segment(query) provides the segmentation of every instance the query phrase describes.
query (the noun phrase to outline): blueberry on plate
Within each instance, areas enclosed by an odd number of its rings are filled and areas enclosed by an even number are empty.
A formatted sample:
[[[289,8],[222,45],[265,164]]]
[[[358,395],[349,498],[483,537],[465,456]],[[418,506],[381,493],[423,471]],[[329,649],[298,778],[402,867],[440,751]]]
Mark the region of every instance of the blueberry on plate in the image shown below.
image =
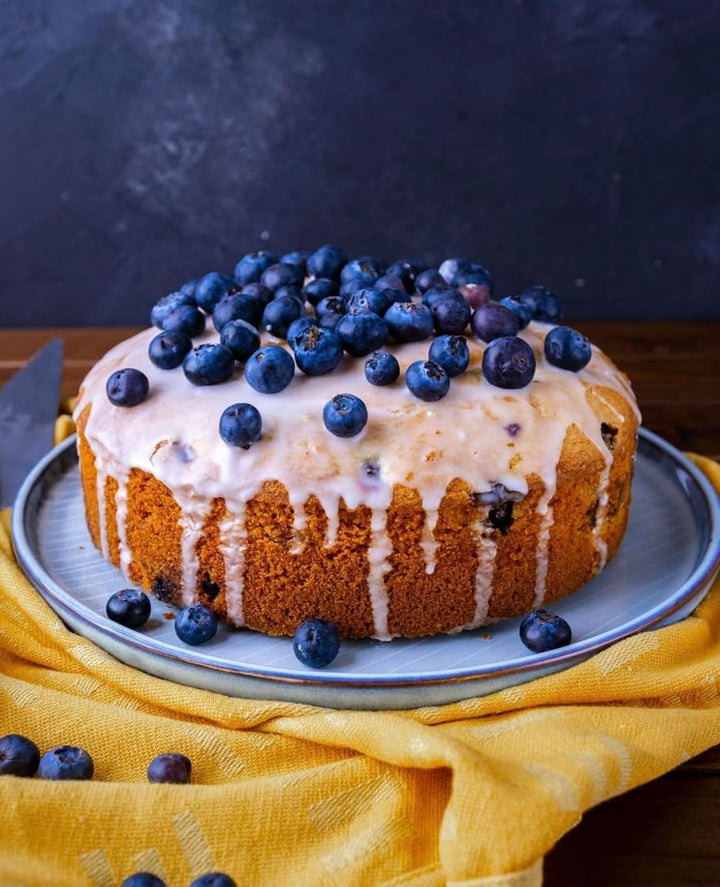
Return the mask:
[[[571,644],[572,638],[571,629],[568,623],[563,618],[544,609],[538,609],[526,616],[521,623],[519,631],[521,640],[527,648],[534,652],[545,652]]]
[[[149,389],[149,381],[143,372],[134,368],[123,368],[112,373],[106,382],[106,391],[108,398],[113,405],[123,407],[132,407],[138,405],[146,399]]]
[[[511,336],[516,336],[519,331],[519,322],[517,316],[511,309],[496,302],[491,301],[479,306],[473,311],[471,319],[471,327],[476,336],[483,341],[490,342],[497,338]]]
[[[335,329],[345,351],[354,356],[363,356],[369,354],[383,346],[388,334],[388,325],[384,318],[372,312],[358,314],[346,314],[338,323]]]
[[[485,379],[494,386],[506,389],[518,389],[524,387],[531,382],[535,372],[536,362],[534,353],[530,345],[522,339],[516,336],[508,336],[495,339],[485,348],[482,360],[482,369]]]
[[[168,370],[178,367],[192,347],[192,340],[187,334],[181,331],[162,331],[152,339],[148,348],[148,355],[152,363],[160,369]]]
[[[576,330],[566,326],[557,326],[550,330],[545,338],[544,347],[545,356],[549,363],[566,370],[577,372],[588,364],[592,355],[591,345],[587,337]]]
[[[434,327],[433,314],[427,305],[411,302],[394,302],[387,310],[384,317],[391,335],[397,340],[402,342],[419,341],[427,338],[432,334]]]
[[[160,753],[152,759],[147,769],[147,778],[150,783],[189,784],[191,776],[191,761],[183,754],[174,752]]]
[[[202,277],[198,282],[195,291],[195,299],[198,306],[208,313],[211,313],[217,303],[224,297],[230,293],[235,292],[239,289],[239,284],[235,279],[219,272],[210,272]]]
[[[407,388],[418,398],[427,402],[438,401],[448,393],[450,386],[450,378],[444,367],[432,360],[417,360],[406,369],[405,380]]]
[[[334,624],[330,621],[319,619],[309,619],[300,624],[294,633],[293,642],[293,651],[300,662],[314,668],[321,668],[326,666],[336,658],[340,648],[340,637]]]
[[[248,359],[245,366],[245,377],[249,385],[258,392],[268,394],[278,393],[289,385],[293,378],[295,370],[295,363],[290,353],[282,347],[277,345],[269,345],[255,351]]]
[[[106,604],[106,614],[113,621],[126,627],[137,629],[147,622],[151,612],[151,603],[146,593],[141,590],[127,588],[114,593],[108,600]]]
[[[19,734],[8,734],[0,738],[0,774],[6,774],[27,777],[31,777],[36,773],[40,758],[39,749],[33,741]]]
[[[192,349],[183,360],[183,370],[187,379],[193,384],[199,386],[208,386],[222,383],[229,379],[233,374],[235,359],[231,350],[220,343],[206,343]]]
[[[38,775],[41,779],[52,780],[90,780],[94,772],[94,765],[91,757],[86,751],[78,747],[67,745],[62,745],[52,748],[43,755],[39,762],[38,769]]]
[[[354,436],[361,432],[368,420],[368,414],[367,409],[363,401],[355,395],[347,393],[342,393],[335,396],[325,404],[323,411],[323,421],[326,429],[336,436],[345,438]]]
[[[386,351],[377,351],[370,356],[366,361],[364,367],[365,377],[369,383],[378,386],[385,386],[393,383],[399,378],[400,372],[400,367],[398,362],[394,355]]]
[[[165,882],[151,872],[144,871],[133,873],[123,880],[121,887],[166,887]]]
[[[234,270],[235,280],[242,285],[259,281],[264,271],[269,267],[278,262],[278,258],[270,252],[264,251],[257,251],[244,255],[237,263]]]
[[[218,619],[210,608],[202,604],[193,604],[180,610],[175,618],[174,625],[176,634],[180,640],[189,645],[196,646],[207,642],[216,635],[218,626]]]
[[[220,335],[220,343],[231,350],[235,361],[246,361],[256,350],[260,348],[261,342],[260,336],[257,330],[253,325],[242,319],[236,319],[230,321],[223,326]]]
[[[246,449],[261,438],[262,422],[261,415],[257,408],[248,403],[235,403],[225,409],[222,414],[219,423],[219,432],[222,439],[230,445]]]
[[[196,306],[194,296],[181,290],[169,294],[159,299],[152,308],[150,318],[152,325],[162,329],[167,315],[177,308],[183,305]]]
[[[177,307],[165,315],[162,325],[162,329],[166,331],[179,331],[184,333],[191,338],[199,336],[204,332],[206,320],[206,315],[198,308],[194,305],[188,305],[184,304]]]
[[[466,338],[459,335],[442,335],[435,338],[429,347],[429,359],[438,364],[445,370],[449,377],[453,378],[465,372],[469,364],[470,354]]]
[[[341,362],[343,355],[343,345],[339,337],[336,333],[313,324],[302,332],[291,342],[294,352],[296,364],[305,375],[312,376],[324,375],[335,369]]]
[[[343,267],[347,262],[347,257],[343,251],[337,246],[330,244],[325,244],[313,252],[307,257],[306,268],[308,274],[318,278],[327,278],[337,280]]]
[[[236,882],[227,874],[220,872],[209,872],[196,878],[191,882],[190,887],[237,887]]]
[[[546,323],[557,324],[562,320],[564,312],[560,299],[553,291],[543,285],[535,285],[522,292],[516,299],[527,306],[533,311],[533,319]]]

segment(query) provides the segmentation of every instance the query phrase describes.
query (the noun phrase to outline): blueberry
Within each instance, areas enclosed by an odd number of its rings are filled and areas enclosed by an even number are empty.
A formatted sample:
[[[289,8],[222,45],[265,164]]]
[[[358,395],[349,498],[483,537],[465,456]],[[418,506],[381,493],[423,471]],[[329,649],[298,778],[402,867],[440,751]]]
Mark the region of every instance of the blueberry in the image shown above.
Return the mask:
[[[443,281],[439,284],[431,286],[423,293],[421,298],[422,304],[427,305],[431,310],[436,302],[441,299],[446,298],[448,294],[462,298],[461,292]]]
[[[273,292],[259,282],[250,282],[242,286],[241,293],[252,295],[263,308],[273,297]]]
[[[289,284],[302,287],[304,280],[304,271],[296,265],[279,262],[267,267],[263,272],[260,281],[266,287],[274,292],[281,286]]]
[[[196,878],[191,882],[190,887],[237,887],[236,882],[227,874],[219,872],[209,872]]]
[[[274,299],[266,305],[263,311],[261,324],[263,328],[277,338],[285,338],[292,322],[306,313],[304,305],[291,295],[285,295]]]
[[[297,365],[303,373],[309,376],[318,376],[326,374],[335,369],[341,361],[343,356],[343,345],[339,337],[336,333],[315,325],[296,336],[292,344]]]
[[[94,772],[94,764],[89,754],[81,748],[67,745],[61,745],[53,748],[46,752],[39,761],[38,770],[38,775],[41,779],[54,780],[90,780]]]
[[[368,418],[367,408],[361,399],[352,394],[344,393],[336,395],[325,404],[323,411],[323,422],[328,431],[336,436],[345,438],[357,435],[366,425]]]
[[[217,618],[211,609],[202,604],[193,604],[180,610],[175,619],[174,625],[176,634],[180,640],[189,645],[195,646],[205,643],[215,636],[218,626]]]
[[[308,315],[304,315],[293,321],[288,328],[286,335],[287,342],[294,351],[296,346],[296,342],[303,333],[310,328],[318,325],[317,318]]]
[[[454,334],[458,335],[464,332],[471,318],[471,309],[469,304],[457,290],[451,290],[434,299],[429,307],[432,313],[435,330],[442,334]]]
[[[323,299],[329,296],[337,295],[339,291],[339,287],[337,282],[329,278],[316,278],[306,284],[303,290],[303,294],[305,298],[311,305],[315,306]]]
[[[348,297],[353,293],[363,288],[375,285],[378,278],[372,278],[369,274],[356,277],[352,277],[340,285],[339,294]]]
[[[427,269],[427,265],[410,259],[401,259],[393,262],[389,265],[385,273],[387,275],[400,277],[408,293],[413,293],[415,290],[415,278],[422,272]]]
[[[430,402],[439,400],[448,393],[450,386],[450,377],[444,368],[432,360],[424,361],[420,360],[410,364],[405,375],[405,382],[408,388],[415,396],[424,401]]]
[[[200,279],[189,279],[182,284],[180,288],[179,292],[186,296],[191,297],[194,301],[197,287]]]
[[[346,315],[339,321],[335,329],[345,351],[354,356],[364,356],[382,347],[386,340],[388,333],[388,325],[384,319],[375,313],[370,312],[364,314]]]
[[[149,382],[144,373],[134,368],[123,368],[111,374],[106,383],[106,391],[108,398],[114,406],[131,407],[138,405],[146,399],[149,389]]]
[[[378,351],[373,354],[366,360],[364,368],[365,376],[369,383],[378,386],[385,386],[393,383],[399,378],[400,372],[400,367],[398,361],[391,353],[384,351]]]
[[[166,331],[158,334],[151,341],[148,348],[148,355],[152,363],[159,368],[167,370],[172,369],[180,365],[189,351],[192,347],[192,341],[188,335],[180,331]]]
[[[248,358],[245,368],[245,376],[249,385],[257,391],[268,394],[278,393],[289,385],[294,375],[295,363],[289,352],[280,346],[274,345],[269,345],[259,349]]]
[[[32,777],[37,770],[40,758],[39,749],[33,741],[19,734],[9,734],[0,738],[0,774],[6,774],[27,777]]]
[[[379,290],[389,289],[404,296],[408,295],[408,291],[403,281],[402,277],[388,272],[377,279],[373,285],[373,286]]]
[[[491,301],[478,307],[473,311],[471,319],[471,327],[476,336],[487,343],[501,337],[516,336],[519,330],[519,323],[516,314],[508,308],[496,302]]]
[[[309,254],[307,251],[292,251],[280,257],[280,263],[294,265],[298,267],[302,270],[304,276],[306,272],[306,265]]]
[[[506,389],[516,389],[521,388],[529,384],[534,375],[536,364],[534,352],[528,343],[522,339],[515,336],[508,336],[495,339],[485,348],[482,360],[482,370],[487,381],[494,386]]]
[[[336,657],[340,648],[340,637],[334,624],[326,620],[316,619],[310,619],[303,622],[295,631],[293,641],[293,651],[300,662],[314,668],[322,668],[331,663]]]
[[[347,256],[339,247],[329,244],[320,247],[308,256],[306,265],[308,274],[318,278],[328,278],[337,280],[343,267],[347,262]]]
[[[470,260],[460,257],[455,257],[444,260],[438,268],[438,273],[447,283],[452,284],[455,278],[460,272],[471,268],[473,264]]]
[[[138,628],[148,621],[151,611],[151,603],[144,591],[133,589],[123,589],[111,595],[106,604],[106,614],[113,621],[130,628]]]
[[[394,301],[398,292],[387,288],[380,289],[376,287],[366,287],[352,293],[347,301],[347,313],[352,314],[367,313],[371,312],[382,316]]]
[[[545,286],[537,285],[525,290],[517,297],[518,301],[528,306],[533,311],[533,319],[546,323],[557,324],[562,320],[564,312],[559,297],[551,290]]]
[[[526,616],[521,623],[519,631],[521,640],[526,647],[534,652],[543,652],[569,645],[572,639],[570,626],[563,618],[544,609],[538,609]]]
[[[402,342],[417,341],[427,338],[432,334],[434,325],[432,312],[427,306],[413,302],[395,302],[389,307],[384,316],[390,333],[394,338]]]
[[[187,355],[183,363],[183,370],[187,379],[193,384],[199,386],[205,386],[219,384],[227,380],[232,376],[234,368],[234,357],[230,349],[220,343],[206,343],[192,349]]]
[[[416,290],[420,293],[424,293],[432,287],[447,283],[437,269],[426,269],[417,275],[414,282]]]
[[[324,315],[320,318],[318,318],[318,325],[333,332],[336,330],[337,325],[345,315],[335,312],[331,312]]]
[[[517,317],[520,330],[525,329],[532,319],[533,315],[532,309],[529,305],[522,302],[515,296],[506,296],[499,301],[501,305],[511,310]]]
[[[316,317],[321,320],[327,314],[331,313],[346,314],[347,302],[343,296],[337,294],[325,297],[318,302],[315,307]]]
[[[256,252],[248,253],[239,260],[235,267],[234,272],[235,279],[242,285],[253,282],[259,281],[264,271],[269,267],[277,263],[279,259],[271,253],[266,251],[258,251]]]
[[[255,327],[259,325],[263,312],[263,306],[259,300],[250,293],[240,292],[223,297],[215,306],[212,312],[212,319],[213,325],[217,331],[221,332],[225,325],[232,320],[243,320]]]
[[[239,290],[238,282],[235,279],[218,272],[210,272],[201,278],[196,286],[195,297],[198,306],[208,313],[211,313],[216,304],[225,296]]]
[[[180,305],[165,315],[162,326],[162,329],[166,331],[180,331],[191,337],[199,336],[204,332],[205,326],[205,315],[196,305]]]
[[[293,284],[283,284],[275,291],[273,299],[277,299],[283,297],[290,297],[295,298],[304,308],[305,304],[305,297],[301,288]]]
[[[255,442],[261,439],[262,418],[256,407],[247,403],[235,403],[223,410],[219,423],[219,432],[222,439],[230,445],[247,449]]]
[[[230,320],[223,326],[220,335],[220,343],[231,351],[235,360],[240,361],[246,361],[261,345],[260,335],[254,326],[242,319]]]
[[[131,874],[123,880],[121,887],[166,887],[165,882],[152,873],[144,871]]]
[[[162,329],[165,318],[172,311],[183,305],[196,306],[194,296],[182,292],[180,291],[171,293],[158,300],[152,308],[150,317],[152,325]]]
[[[174,752],[160,753],[152,759],[147,769],[147,776],[149,783],[189,784],[192,768],[190,759],[183,754]]]
[[[434,339],[429,350],[429,359],[443,367],[449,377],[453,378],[465,372],[469,364],[470,354],[466,339],[462,336],[456,335],[441,335]]]
[[[584,335],[572,328],[565,326],[557,326],[550,330],[545,338],[544,347],[545,356],[549,363],[566,370],[579,371],[591,360],[592,352],[590,342]]]
[[[364,256],[349,261],[342,269],[340,277],[341,284],[345,284],[351,280],[362,280],[364,285],[370,285],[387,271],[387,264],[381,260],[371,256]]]
[[[490,275],[487,269],[482,266],[472,262],[469,267],[460,270],[454,277],[452,281],[453,285],[457,287],[464,286],[482,287],[486,290],[488,295],[492,295],[492,283]]]

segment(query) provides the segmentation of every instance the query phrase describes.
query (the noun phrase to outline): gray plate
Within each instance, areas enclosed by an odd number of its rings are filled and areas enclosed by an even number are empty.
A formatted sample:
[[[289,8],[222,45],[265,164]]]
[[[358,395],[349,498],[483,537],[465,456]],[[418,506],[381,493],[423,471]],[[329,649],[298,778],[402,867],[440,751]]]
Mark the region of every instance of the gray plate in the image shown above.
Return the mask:
[[[685,618],[706,594],[720,566],[720,506],[717,495],[703,474],[681,453],[650,432],[641,429],[629,529],[619,553],[604,572],[576,594],[552,607],[571,624],[574,641],[569,647],[541,654],[530,653],[518,639],[519,618],[474,631],[418,640],[346,641],[334,663],[322,670],[307,669],[296,660],[289,640],[221,626],[215,639],[197,649],[179,642],[167,614],[172,609],[153,599],[150,621],[137,632],[112,622],[104,615],[107,597],[128,584],[118,570],[102,559],[92,544],[85,523],[74,438],[65,441],[35,467],[20,490],[13,513],[13,534],[18,560],[30,580],[67,625],[125,663],[162,678],[234,696],[293,701],[338,708],[399,709],[447,703],[493,692],[570,666],[629,635]]]

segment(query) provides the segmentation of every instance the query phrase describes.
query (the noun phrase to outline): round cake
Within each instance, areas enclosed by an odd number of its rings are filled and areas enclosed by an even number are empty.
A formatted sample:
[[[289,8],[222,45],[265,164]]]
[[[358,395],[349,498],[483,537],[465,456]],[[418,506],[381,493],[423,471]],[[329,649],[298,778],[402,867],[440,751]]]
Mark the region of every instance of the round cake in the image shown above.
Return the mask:
[[[75,411],[81,479],[88,526],[96,548],[134,584],[177,607],[202,602],[228,623],[275,635],[292,635],[304,619],[331,620],[343,637],[388,639],[454,633],[530,612],[584,586],[618,551],[627,523],[639,416],[628,378],[596,347],[561,322],[558,300],[542,286],[497,303],[490,296],[490,281],[458,259],[429,271],[407,262],[393,268],[346,260],[329,272],[312,261],[321,251],[279,261],[262,253],[249,254],[239,264],[234,278],[210,274],[159,302],[152,315],[157,325],[116,346],[95,365],[82,384]],[[368,279],[345,273],[352,264]]]

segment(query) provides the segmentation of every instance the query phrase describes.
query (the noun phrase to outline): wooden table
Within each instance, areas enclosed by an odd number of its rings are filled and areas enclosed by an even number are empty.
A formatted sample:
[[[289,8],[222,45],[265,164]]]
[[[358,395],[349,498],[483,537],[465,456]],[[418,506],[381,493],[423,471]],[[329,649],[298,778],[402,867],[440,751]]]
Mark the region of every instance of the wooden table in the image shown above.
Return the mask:
[[[720,885],[720,745],[653,782],[605,803],[587,813],[582,822],[558,843],[545,862],[545,887],[588,887],[592,885],[674,887],[678,885]],[[707,322],[639,322],[629,323],[587,322],[576,325],[609,354],[630,375],[642,410],[644,425],[679,448],[720,458],[720,321]],[[56,335],[65,341],[63,396],[72,397],[87,369],[111,346],[136,330],[117,328],[0,330],[0,385],[44,343]]]

